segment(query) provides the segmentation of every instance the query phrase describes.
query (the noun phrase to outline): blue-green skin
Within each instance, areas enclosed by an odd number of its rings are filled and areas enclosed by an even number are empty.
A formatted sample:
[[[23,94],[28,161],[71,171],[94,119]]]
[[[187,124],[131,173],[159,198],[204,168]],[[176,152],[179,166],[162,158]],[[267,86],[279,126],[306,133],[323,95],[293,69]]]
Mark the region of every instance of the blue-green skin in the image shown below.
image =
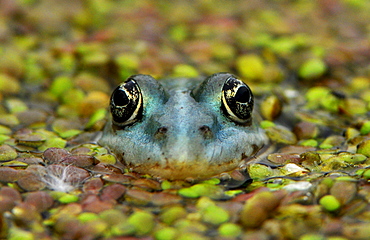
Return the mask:
[[[266,143],[267,139],[263,131],[259,128],[253,119],[251,126],[244,126],[233,122],[224,114],[221,108],[221,94],[223,85],[228,77],[233,75],[226,73],[217,73],[204,80],[183,78],[163,80],[160,83],[148,75],[137,75],[133,78],[139,86],[143,97],[143,110],[142,119],[129,126],[125,126],[122,130],[114,130],[110,120],[106,126],[100,144],[107,146],[118,156],[125,165],[135,171],[169,179],[185,179],[189,178],[198,179],[210,177],[237,168]],[[212,131],[206,133],[199,129],[203,126],[208,126]],[[168,129],[166,133],[157,132],[162,126]]]

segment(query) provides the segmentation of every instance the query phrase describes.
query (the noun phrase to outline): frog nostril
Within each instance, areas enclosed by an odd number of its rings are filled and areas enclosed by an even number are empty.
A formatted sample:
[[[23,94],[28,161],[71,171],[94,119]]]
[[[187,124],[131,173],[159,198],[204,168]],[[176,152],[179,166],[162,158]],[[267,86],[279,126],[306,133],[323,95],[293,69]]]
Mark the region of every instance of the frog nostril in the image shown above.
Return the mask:
[[[159,128],[158,128],[155,134],[154,133],[155,138],[159,139],[163,138],[166,134],[168,130],[168,128],[166,127],[161,127]]]
[[[161,127],[159,128],[158,128],[157,132],[160,133],[164,134],[165,133],[169,130],[168,129],[167,127]]]
[[[209,126],[205,125],[204,125],[200,127],[199,126],[199,130],[204,137],[205,139],[209,139],[213,137],[213,133]]]

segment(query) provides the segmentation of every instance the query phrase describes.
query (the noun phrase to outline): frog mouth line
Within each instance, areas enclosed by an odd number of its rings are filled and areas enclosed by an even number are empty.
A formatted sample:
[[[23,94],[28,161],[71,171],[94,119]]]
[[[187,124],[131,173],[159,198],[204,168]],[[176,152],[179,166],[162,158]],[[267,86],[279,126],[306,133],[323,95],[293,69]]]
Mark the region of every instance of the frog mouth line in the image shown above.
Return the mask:
[[[260,149],[257,145],[253,144],[251,146],[253,150],[251,154],[242,153],[239,158],[235,158],[228,161],[219,162],[211,161],[207,158],[184,161],[179,161],[175,158],[165,158],[162,162],[154,161],[149,157],[145,162],[135,163],[132,161],[128,161],[124,159],[124,153],[121,154],[120,162],[127,168],[138,173],[147,174],[158,177],[171,180],[198,179],[206,179],[237,168],[243,166],[252,159],[256,157]]]
[[[167,179],[172,180],[182,180],[191,178],[196,179],[204,179],[212,177],[217,175],[223,172],[227,172],[236,168],[245,160],[243,159],[234,159],[227,162],[212,164],[207,161],[201,161],[179,162],[176,161],[168,162],[165,164],[161,164],[157,162],[152,163],[138,164],[129,163],[124,165],[131,170],[137,172]]]

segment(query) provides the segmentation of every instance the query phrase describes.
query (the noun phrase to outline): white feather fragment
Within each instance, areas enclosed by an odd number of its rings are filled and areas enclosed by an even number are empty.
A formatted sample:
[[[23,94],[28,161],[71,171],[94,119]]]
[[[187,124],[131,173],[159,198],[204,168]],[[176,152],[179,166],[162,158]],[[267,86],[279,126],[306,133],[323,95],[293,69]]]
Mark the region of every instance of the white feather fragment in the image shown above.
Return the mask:
[[[78,187],[80,183],[78,183],[71,181],[71,175],[76,174],[72,166],[71,168],[71,165],[65,166],[64,166],[59,165],[58,167],[50,167],[46,168],[46,175],[45,175],[41,177],[42,181],[46,183],[49,189],[56,191],[65,192],[70,192],[74,190]]]

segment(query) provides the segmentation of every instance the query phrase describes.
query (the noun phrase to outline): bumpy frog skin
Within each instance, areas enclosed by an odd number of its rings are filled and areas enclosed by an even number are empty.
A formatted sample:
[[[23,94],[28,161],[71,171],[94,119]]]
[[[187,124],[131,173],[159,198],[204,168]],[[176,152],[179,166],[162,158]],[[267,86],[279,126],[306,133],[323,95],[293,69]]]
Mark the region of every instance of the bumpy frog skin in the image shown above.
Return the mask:
[[[189,178],[200,179],[210,177],[236,168],[259,150],[266,142],[266,136],[258,127],[252,116],[253,106],[253,96],[248,86],[229,73],[218,73],[206,78],[203,82],[199,79],[192,79],[184,78],[164,80],[160,82],[148,75],[134,75],[115,89],[111,97],[110,109],[112,114],[111,119],[107,124],[99,143],[110,148],[125,165],[134,171],[168,179],[184,179]]]

